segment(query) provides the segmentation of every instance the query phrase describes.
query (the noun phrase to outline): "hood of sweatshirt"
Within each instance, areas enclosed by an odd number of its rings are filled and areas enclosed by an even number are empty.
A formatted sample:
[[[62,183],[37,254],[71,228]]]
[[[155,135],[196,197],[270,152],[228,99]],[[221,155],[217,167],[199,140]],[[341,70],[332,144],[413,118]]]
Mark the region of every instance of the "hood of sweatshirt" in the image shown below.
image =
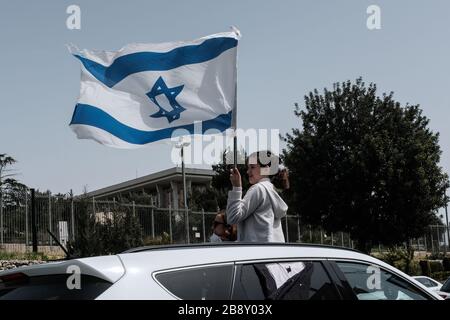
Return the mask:
[[[272,204],[273,210],[276,218],[281,218],[285,217],[287,212],[288,206],[277,192],[272,184],[269,179],[263,179],[263,181],[258,182],[260,183],[267,189],[268,193],[268,195]]]

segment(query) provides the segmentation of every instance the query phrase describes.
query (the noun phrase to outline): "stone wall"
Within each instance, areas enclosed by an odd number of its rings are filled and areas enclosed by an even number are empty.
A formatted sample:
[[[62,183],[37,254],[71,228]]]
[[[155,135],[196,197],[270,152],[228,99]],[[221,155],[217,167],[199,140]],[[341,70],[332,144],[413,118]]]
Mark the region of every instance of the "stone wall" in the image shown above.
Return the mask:
[[[41,264],[45,263],[45,261],[35,260],[0,260],[0,271],[16,268],[24,266],[28,266],[37,264]]]

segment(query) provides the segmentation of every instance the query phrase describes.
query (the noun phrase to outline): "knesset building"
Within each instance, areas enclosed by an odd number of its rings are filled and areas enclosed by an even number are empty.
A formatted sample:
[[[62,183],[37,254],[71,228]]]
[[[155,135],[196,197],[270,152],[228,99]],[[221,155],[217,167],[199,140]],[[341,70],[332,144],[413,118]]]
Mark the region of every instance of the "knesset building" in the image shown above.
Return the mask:
[[[136,198],[145,199],[145,203],[140,202],[140,204],[145,204],[152,205],[159,208],[171,208],[176,210],[184,208],[182,168],[178,167],[168,169],[130,180],[87,193],[86,196],[92,197],[96,200],[105,200],[122,202],[123,201],[133,200]],[[185,168],[186,186],[187,192],[192,194],[194,192],[204,190],[211,184],[212,178],[215,174],[215,171],[209,169],[191,168]]]

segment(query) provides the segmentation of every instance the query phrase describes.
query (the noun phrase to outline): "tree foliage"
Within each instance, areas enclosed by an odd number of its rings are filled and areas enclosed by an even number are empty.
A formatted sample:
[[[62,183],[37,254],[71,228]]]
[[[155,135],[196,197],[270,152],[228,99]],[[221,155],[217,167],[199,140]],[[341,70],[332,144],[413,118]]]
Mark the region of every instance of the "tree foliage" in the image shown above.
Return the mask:
[[[83,257],[101,255],[116,254],[131,248],[142,246],[143,242],[142,228],[137,217],[133,214],[131,206],[113,208],[107,212],[97,210],[93,212],[91,201],[88,197],[79,198],[76,219],[76,223],[77,227],[74,241],[69,241],[68,246],[69,252],[72,256]]]
[[[418,105],[402,105],[393,99],[393,93],[378,96],[375,84],[366,85],[360,78],[353,85],[350,81],[334,84],[332,92],[326,89],[320,94],[317,89],[304,97],[305,104],[303,109],[296,104],[295,115],[301,119],[301,129],[297,128],[286,136],[287,147],[283,153],[285,162],[289,169],[291,178],[290,203],[300,215],[303,223],[324,227],[326,231],[348,231],[358,243],[358,249],[368,252],[373,244],[380,242],[386,245],[396,244],[423,235],[438,208],[444,204],[444,191],[448,184],[448,177],[439,165],[441,152],[438,142],[439,135],[428,128],[429,122]]]
[[[23,205],[26,198],[25,195],[27,191],[27,186],[21,183],[12,177],[16,175],[11,167],[17,162],[14,158],[5,154],[0,154],[0,200],[1,206],[5,207],[10,206],[18,206]]]

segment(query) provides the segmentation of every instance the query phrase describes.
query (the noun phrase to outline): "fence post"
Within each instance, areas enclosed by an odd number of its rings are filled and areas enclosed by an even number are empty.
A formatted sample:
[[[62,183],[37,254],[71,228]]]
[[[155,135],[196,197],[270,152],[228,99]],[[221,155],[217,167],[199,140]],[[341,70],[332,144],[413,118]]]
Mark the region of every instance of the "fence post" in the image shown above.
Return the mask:
[[[432,226],[429,226],[430,230],[431,246],[433,254],[435,252],[434,248],[433,233]]]
[[[37,236],[36,215],[35,208],[35,189],[31,189],[31,214],[32,234],[32,249],[34,253],[37,253],[38,249]]]
[[[186,226],[186,243],[189,244],[190,244],[190,232],[189,215],[189,208],[187,207],[185,208],[185,212],[186,218],[185,216]],[[192,215],[192,210],[191,213]]]
[[[133,201],[132,204],[133,217],[137,216],[136,215],[135,208],[135,201]]]
[[[207,242],[206,237],[205,221],[205,215],[203,207],[202,209],[202,222],[203,232],[203,236],[204,242]]]
[[[72,194],[71,197],[71,225],[72,241],[76,240],[75,239],[75,231],[74,214],[74,202]]]
[[[331,245],[333,246],[334,245],[334,241],[333,232],[331,232]]]
[[[172,228],[172,219],[171,204],[169,204],[169,228],[170,242],[173,243]]]
[[[3,247],[4,241],[4,234],[3,236],[4,230],[3,212],[3,195],[4,194],[0,193],[0,245],[2,245]]]
[[[28,252],[29,237],[28,220],[28,192],[26,189],[25,194],[25,244],[26,242],[25,247],[26,252]]]
[[[48,192],[48,209],[49,227],[49,231],[52,232],[52,223],[51,206],[51,192]],[[53,244],[53,240],[50,234],[49,235],[49,242],[50,248]],[[51,248],[50,249],[51,251]]]
[[[437,239],[438,251],[436,252],[440,253],[440,239],[439,232],[439,228],[440,227],[436,226]]]
[[[312,230],[312,226],[311,225],[309,226],[310,230],[309,233],[310,231],[310,243],[314,242],[313,241]]]
[[[155,236],[154,220],[154,207],[152,207],[151,210],[151,217],[152,233],[152,237],[154,240]]]
[[[298,234],[298,241],[299,243],[303,242],[301,240],[301,235],[300,222],[300,218],[301,217],[297,216],[297,220]]]
[[[285,219],[286,231],[286,242],[289,242],[289,237],[288,222],[288,218],[287,214]]]
[[[344,236],[342,230],[341,233],[341,246],[344,247]]]
[[[323,232],[321,228],[320,230],[320,234],[321,244],[323,244]]]

